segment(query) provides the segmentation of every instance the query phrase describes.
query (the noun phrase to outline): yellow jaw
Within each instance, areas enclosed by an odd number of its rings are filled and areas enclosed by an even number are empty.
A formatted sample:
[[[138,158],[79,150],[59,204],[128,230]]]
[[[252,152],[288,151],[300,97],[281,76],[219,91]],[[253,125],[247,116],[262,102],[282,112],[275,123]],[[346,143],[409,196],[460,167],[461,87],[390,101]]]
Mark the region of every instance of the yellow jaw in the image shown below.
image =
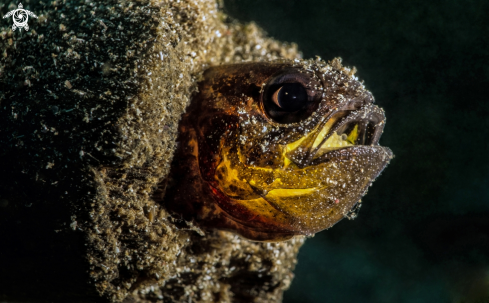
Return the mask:
[[[330,151],[337,149],[355,145],[359,134],[358,127],[358,123],[349,134],[343,134],[339,135],[335,132],[332,133],[326,141],[325,140],[326,136],[330,133],[331,129],[342,116],[342,115],[329,119],[318,132],[318,127],[302,138],[286,145],[285,147],[286,167],[293,161],[294,156],[299,155],[307,150],[317,150],[313,158],[316,159],[321,156]]]
[[[337,190],[339,180],[347,181],[351,177],[347,169],[341,167],[342,163],[328,162],[312,166],[299,167],[287,155],[300,153],[300,149],[304,147],[307,141],[313,142],[312,147],[317,150],[315,158],[327,152],[346,147],[353,146],[358,136],[358,126],[354,127],[351,133],[339,135],[335,132],[330,135],[328,139],[324,140],[335,121],[331,121],[325,124],[318,134],[314,130],[305,137],[283,146],[278,167],[259,167],[245,164],[247,159],[242,155],[239,146],[234,149],[230,148],[230,144],[224,140],[221,144],[221,161],[216,170],[215,179],[219,185],[219,190],[227,196],[237,201],[251,212],[267,221],[272,221],[281,226],[302,230],[306,233],[313,232],[329,227],[341,219],[357,200],[344,203],[345,195]],[[365,183],[369,182],[369,178],[357,178],[358,182]],[[340,189],[347,189],[345,185],[340,185]]]

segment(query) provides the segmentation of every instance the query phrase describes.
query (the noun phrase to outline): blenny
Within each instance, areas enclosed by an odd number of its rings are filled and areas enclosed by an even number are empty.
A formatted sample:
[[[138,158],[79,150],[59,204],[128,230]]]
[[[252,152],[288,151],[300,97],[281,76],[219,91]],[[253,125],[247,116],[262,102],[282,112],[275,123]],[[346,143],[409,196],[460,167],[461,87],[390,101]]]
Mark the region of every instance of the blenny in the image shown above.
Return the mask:
[[[373,104],[374,98],[349,68],[342,67],[339,59],[326,63],[319,59],[310,61],[304,60],[233,64],[211,67],[205,71],[196,93],[179,125],[179,143],[168,178],[162,183],[161,188],[166,188],[162,202],[175,216],[205,228],[214,228],[232,231],[252,240],[267,241],[279,241],[288,239],[295,235],[310,235],[330,227],[353,212],[370,185],[386,166],[393,156],[389,148],[378,145],[385,123],[384,110]]]

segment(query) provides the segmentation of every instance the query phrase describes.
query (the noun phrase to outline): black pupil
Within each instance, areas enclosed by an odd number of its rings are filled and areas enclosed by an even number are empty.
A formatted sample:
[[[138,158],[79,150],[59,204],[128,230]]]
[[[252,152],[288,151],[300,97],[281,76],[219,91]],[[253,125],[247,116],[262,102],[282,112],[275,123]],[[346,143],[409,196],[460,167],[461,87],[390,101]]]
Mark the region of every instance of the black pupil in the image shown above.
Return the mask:
[[[296,111],[301,109],[307,102],[308,98],[307,93],[305,89],[301,84],[297,83],[285,83],[282,87],[278,94],[278,100],[279,105],[283,110],[293,112],[291,111]]]

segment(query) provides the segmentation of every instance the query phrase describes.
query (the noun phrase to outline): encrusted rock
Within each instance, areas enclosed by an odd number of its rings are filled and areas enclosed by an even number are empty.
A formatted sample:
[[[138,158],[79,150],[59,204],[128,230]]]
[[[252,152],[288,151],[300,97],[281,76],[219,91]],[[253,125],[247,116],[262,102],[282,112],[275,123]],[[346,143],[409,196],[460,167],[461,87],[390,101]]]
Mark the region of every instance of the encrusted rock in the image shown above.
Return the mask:
[[[255,60],[299,57],[296,47],[267,38],[254,24],[243,25],[229,21],[214,1],[89,1],[66,1],[25,2],[23,6],[38,15],[38,19],[29,19],[29,32],[11,31],[11,22],[4,21],[0,30],[0,241],[0,298],[10,302],[55,300],[75,302],[99,301],[126,302],[278,302],[290,282],[298,248],[304,241],[300,238],[281,243],[261,243],[247,241],[227,232],[203,231],[196,227],[182,229],[151,196],[158,183],[168,172],[175,146],[177,124],[189,101],[202,71],[209,65]],[[18,6],[13,2],[0,7],[1,15]]]

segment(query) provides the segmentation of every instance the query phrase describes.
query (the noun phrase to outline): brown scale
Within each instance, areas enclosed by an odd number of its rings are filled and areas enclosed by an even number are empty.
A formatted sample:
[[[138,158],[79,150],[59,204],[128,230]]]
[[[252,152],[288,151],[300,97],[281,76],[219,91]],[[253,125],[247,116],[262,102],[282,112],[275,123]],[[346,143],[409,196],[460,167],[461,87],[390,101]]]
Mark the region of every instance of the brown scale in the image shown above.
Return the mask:
[[[343,68],[337,60],[329,64],[318,61],[247,63],[210,67],[204,74],[204,78],[199,84],[199,93],[195,95],[179,126],[179,143],[169,176],[160,187],[166,187],[166,194],[161,201],[175,216],[203,227],[233,231],[249,239],[263,241],[278,241],[288,239],[295,235],[309,235],[330,227],[349,214],[357,205],[371,183],[381,172],[393,156],[390,149],[377,145],[385,123],[384,111],[373,104],[373,97],[357,79],[349,69]]]

